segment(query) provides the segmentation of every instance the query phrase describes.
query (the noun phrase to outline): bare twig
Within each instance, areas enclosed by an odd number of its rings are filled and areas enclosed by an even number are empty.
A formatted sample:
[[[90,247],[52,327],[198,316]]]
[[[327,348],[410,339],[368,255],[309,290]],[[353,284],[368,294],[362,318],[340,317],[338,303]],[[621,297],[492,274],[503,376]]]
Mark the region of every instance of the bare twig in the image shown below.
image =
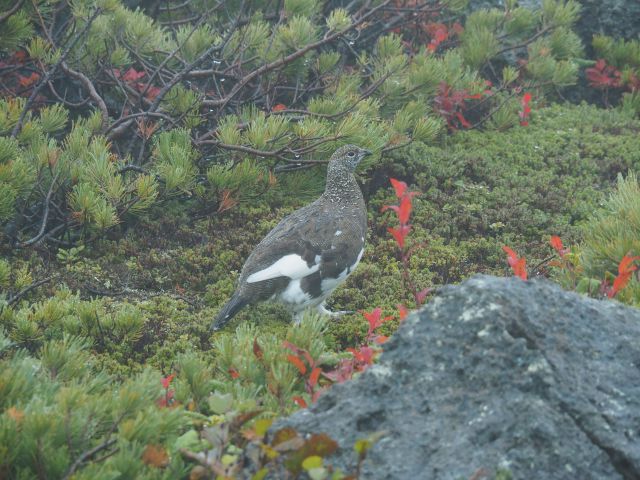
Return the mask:
[[[60,172],[57,172],[52,179],[50,187],[44,202],[43,216],[40,230],[38,234],[34,237],[24,242],[19,243],[17,246],[20,247],[26,247],[34,244],[41,240],[45,236],[45,232],[47,224],[50,208],[50,203],[52,194]]]
[[[102,124],[102,130],[106,129],[109,119],[108,110],[105,102],[95,89],[95,87],[89,78],[84,74],[69,67],[66,62],[62,62],[60,65],[63,71],[80,82],[88,92],[90,97],[94,100],[101,112]]]
[[[57,274],[45,278],[35,282],[29,285],[11,297],[7,302],[7,306],[11,306],[18,302],[22,298],[28,293],[38,287],[49,282],[59,276]]]
[[[62,480],[68,480],[78,468],[84,462],[90,458],[97,453],[107,448],[116,443],[116,439],[109,439],[93,448],[82,453],[73,463],[69,468],[65,474]]]

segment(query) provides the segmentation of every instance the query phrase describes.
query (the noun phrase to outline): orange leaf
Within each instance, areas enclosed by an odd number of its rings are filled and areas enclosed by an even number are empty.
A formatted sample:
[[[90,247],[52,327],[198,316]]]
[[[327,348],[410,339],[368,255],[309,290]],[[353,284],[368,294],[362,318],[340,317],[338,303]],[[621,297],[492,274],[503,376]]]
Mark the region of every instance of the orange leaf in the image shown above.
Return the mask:
[[[506,252],[508,256],[507,260],[512,269],[515,276],[517,276],[523,280],[527,280],[526,262],[525,258],[519,258],[517,254],[511,248],[507,246],[503,246],[502,249]]]
[[[632,257],[628,255],[625,255],[619,264],[618,269],[619,274],[629,274],[637,269],[637,266],[631,264],[636,260],[640,259],[640,256],[636,256]]]
[[[295,396],[291,399],[301,408],[307,408],[307,404],[305,400],[301,397],[299,396]]]
[[[169,462],[169,458],[167,453],[163,446],[150,444],[146,446],[146,447],[142,455],[142,461],[146,464],[150,466],[158,468],[166,466]]]
[[[309,384],[311,387],[315,387],[317,385],[321,370],[318,366],[312,370],[312,371],[309,377]]]
[[[287,356],[287,360],[292,364],[299,370],[300,374],[305,375],[305,374],[307,370],[305,365],[303,361],[299,357],[295,355],[290,354],[288,355]]]
[[[515,276],[519,277],[523,280],[527,280],[526,262],[525,258],[520,258],[512,268]]]
[[[408,309],[404,306],[405,305],[399,304],[397,306],[399,313],[399,317],[400,321],[402,321],[406,318],[408,314]]]
[[[631,278],[631,273],[622,273],[617,276],[614,280],[612,288],[608,293],[609,298],[613,297],[620,291],[625,288],[627,284]]]
[[[26,77],[22,76],[19,76],[19,82],[22,87],[29,87],[40,79],[40,75],[36,72],[32,72],[30,76]]]
[[[14,407],[11,407],[6,410],[7,415],[18,424],[21,423],[25,416],[24,411],[18,409]]]
[[[558,251],[562,250],[563,248],[563,243],[560,237],[558,236],[552,236],[550,239],[550,243],[553,248]]]

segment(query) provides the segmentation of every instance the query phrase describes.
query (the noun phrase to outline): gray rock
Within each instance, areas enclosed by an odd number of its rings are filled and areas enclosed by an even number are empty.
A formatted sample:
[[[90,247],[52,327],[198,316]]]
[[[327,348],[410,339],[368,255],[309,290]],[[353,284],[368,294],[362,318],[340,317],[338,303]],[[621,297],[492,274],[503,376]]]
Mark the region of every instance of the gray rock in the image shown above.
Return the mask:
[[[640,479],[640,311],[612,301],[597,301],[567,292],[548,282],[477,276],[458,286],[445,287],[423,310],[409,317],[389,342],[378,363],[355,380],[333,387],[313,406],[281,421],[274,427],[291,426],[300,432],[325,432],[339,443],[341,449],[327,461],[348,471],[353,471],[355,441],[378,431],[386,434],[375,444],[364,463],[361,479],[468,479],[482,467],[491,475],[501,468],[509,470],[513,479]]]

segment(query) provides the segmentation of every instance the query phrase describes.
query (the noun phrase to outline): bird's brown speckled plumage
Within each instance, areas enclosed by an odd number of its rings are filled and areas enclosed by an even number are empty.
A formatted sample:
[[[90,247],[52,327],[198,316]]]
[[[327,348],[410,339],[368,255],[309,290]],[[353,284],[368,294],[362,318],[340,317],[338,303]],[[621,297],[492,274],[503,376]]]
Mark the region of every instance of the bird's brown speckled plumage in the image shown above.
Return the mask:
[[[354,175],[355,169],[362,158],[370,153],[352,144],[339,148],[332,156],[328,164],[326,188],[322,196],[312,203],[294,212],[279,222],[254,249],[244,264],[238,283],[238,288],[227,304],[223,307],[212,325],[213,330],[221,328],[244,306],[271,299],[286,303],[295,314],[300,314],[304,309],[315,306],[322,308],[324,301],[337,285],[347,277],[358,262],[363,251],[366,234],[366,209],[363,197]],[[296,254],[301,265],[315,271],[299,278],[280,276],[260,281],[248,281],[257,272],[262,272],[285,256]],[[297,292],[300,301],[289,299],[288,290]],[[299,284],[292,285],[297,280]]]

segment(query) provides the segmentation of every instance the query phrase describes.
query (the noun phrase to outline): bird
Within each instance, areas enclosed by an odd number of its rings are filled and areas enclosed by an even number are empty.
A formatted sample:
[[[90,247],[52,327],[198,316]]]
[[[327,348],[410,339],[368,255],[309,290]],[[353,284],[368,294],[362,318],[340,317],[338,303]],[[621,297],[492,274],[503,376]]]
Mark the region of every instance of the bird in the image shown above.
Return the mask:
[[[367,213],[363,195],[354,175],[357,166],[364,157],[371,155],[370,151],[355,145],[345,145],[335,150],[328,163],[325,190],[319,198],[282,219],[263,239],[249,255],[242,268],[236,289],[230,299],[221,309],[211,325],[213,331],[221,329],[244,307],[268,300],[279,302],[288,307],[296,323],[300,322],[304,311],[315,307],[322,314],[337,317],[346,312],[330,312],[325,305],[326,299],[355,269],[363,255],[367,228]]]

